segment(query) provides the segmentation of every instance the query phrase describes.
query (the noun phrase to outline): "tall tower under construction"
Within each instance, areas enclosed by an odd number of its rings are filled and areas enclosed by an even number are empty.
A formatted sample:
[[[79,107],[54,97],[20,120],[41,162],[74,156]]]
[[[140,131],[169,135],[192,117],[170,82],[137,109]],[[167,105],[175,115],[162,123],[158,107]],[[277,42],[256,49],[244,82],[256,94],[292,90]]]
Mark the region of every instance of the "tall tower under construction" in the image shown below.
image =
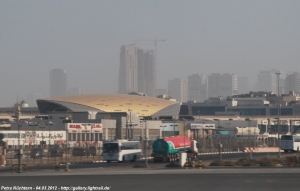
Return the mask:
[[[123,45],[121,48],[120,58],[119,79],[119,85],[118,92],[121,94],[125,94],[129,93],[133,91],[144,93],[149,96],[155,96],[156,84],[156,71],[155,56],[153,50],[149,50],[145,51],[139,48],[134,45]]]

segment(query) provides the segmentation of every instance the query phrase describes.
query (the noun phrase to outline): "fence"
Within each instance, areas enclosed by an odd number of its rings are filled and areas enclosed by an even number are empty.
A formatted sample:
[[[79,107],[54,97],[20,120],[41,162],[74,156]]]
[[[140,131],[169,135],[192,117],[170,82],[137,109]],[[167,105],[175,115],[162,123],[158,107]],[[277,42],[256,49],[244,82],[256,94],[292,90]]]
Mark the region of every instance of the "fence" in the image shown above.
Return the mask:
[[[199,148],[198,148],[200,153],[207,153],[218,152],[220,147],[216,146],[221,143],[222,145],[222,151],[225,152],[239,151],[243,151],[245,147],[251,148],[252,147],[265,147],[263,148],[272,147],[278,147],[278,143],[277,138],[264,138],[254,139],[249,137],[247,138],[234,138],[223,136],[219,136],[221,137],[209,138],[210,137],[206,138],[201,137],[197,139],[196,139],[199,144]]]
[[[68,149],[64,147],[55,147],[53,146],[47,149],[47,145],[43,147],[39,145],[35,147],[25,147],[23,150],[22,160],[22,164],[25,164],[29,166],[34,165],[52,165],[60,163],[65,163],[67,160],[69,163],[88,162],[103,162],[102,153],[102,147],[69,147]],[[18,164],[18,149],[14,149],[10,148],[11,149],[7,149],[6,156],[6,166],[10,166],[14,164]],[[148,158],[151,154],[153,140],[149,140],[146,147],[146,145],[144,141],[141,142],[143,153],[142,157],[144,158],[147,152],[147,156]],[[144,148],[148,148],[146,153]]]
[[[102,147],[92,147],[87,148],[83,147],[71,147],[67,149],[62,147],[56,148],[42,148],[39,146],[31,148],[26,148],[23,152],[22,159],[22,163],[28,165],[51,165],[66,162],[66,157],[68,156],[68,163],[89,162],[99,162],[103,161],[102,156]],[[245,147],[262,147],[266,148],[271,147],[278,147],[278,142],[276,138],[264,138],[260,139],[242,138],[232,138],[224,136],[213,138],[205,137],[207,138],[199,137],[197,140],[199,144],[199,153],[211,153],[218,152],[219,147],[217,145],[221,143],[223,152],[243,151]],[[10,166],[18,163],[18,153],[17,149],[7,149],[6,156],[6,165]],[[143,153],[142,158],[146,157],[147,152],[147,158],[151,156],[153,140],[147,140],[147,145],[145,141],[141,142]]]

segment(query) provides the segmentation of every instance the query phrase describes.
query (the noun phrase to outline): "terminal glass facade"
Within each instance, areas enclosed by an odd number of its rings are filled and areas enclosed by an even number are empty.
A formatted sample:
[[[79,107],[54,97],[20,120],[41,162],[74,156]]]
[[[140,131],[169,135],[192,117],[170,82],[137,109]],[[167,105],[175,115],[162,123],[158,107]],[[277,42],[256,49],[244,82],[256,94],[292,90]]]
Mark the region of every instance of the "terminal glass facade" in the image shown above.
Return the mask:
[[[205,106],[193,106],[192,109],[192,114],[193,116],[202,115],[215,115],[216,112],[225,112],[225,106],[211,106],[213,107]]]
[[[281,108],[280,111],[280,115],[293,115],[293,109],[291,108]],[[270,115],[278,115],[278,109],[277,108],[274,108],[270,109]]]
[[[248,116],[261,115],[266,115],[266,109],[264,108],[243,108],[239,109],[227,109],[227,112],[237,112],[242,116],[246,116],[244,115]]]

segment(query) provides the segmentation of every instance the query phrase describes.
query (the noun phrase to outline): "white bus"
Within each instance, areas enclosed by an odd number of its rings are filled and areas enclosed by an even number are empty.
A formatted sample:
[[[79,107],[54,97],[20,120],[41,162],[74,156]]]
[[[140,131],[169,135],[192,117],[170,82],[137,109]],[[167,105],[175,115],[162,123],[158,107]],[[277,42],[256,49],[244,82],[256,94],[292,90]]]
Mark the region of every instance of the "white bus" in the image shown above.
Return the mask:
[[[291,152],[299,151],[300,147],[300,136],[294,135],[283,135],[281,136],[280,149],[283,150],[284,150],[284,152],[292,151]]]
[[[121,140],[117,140],[119,141],[106,142],[103,146],[103,159],[109,163],[112,161],[117,161],[121,162],[128,161],[134,162],[136,159],[140,159],[142,154],[142,152],[141,145],[139,141],[133,141]]]

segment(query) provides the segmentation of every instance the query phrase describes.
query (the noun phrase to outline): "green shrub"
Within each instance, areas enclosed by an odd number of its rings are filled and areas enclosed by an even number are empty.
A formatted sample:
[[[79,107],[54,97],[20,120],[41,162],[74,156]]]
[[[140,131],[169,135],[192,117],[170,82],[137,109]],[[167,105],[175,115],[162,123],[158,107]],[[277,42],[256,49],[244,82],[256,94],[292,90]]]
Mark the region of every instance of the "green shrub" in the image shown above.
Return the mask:
[[[257,166],[255,165],[259,164],[257,160],[253,159],[245,158],[241,158],[243,159],[240,159],[234,163],[238,166]]]
[[[270,159],[266,158],[263,159],[259,161],[260,166],[274,166],[277,164],[273,164],[275,163]]]
[[[234,162],[230,161],[225,161],[224,164],[224,166],[236,166],[236,164]]]
[[[284,160],[276,158],[264,158],[260,160],[259,161],[260,166],[275,166],[279,164],[285,164],[286,162]]]
[[[182,167],[177,163],[170,163],[165,166],[166,167]]]
[[[220,160],[216,160],[218,161],[214,161],[208,166],[224,166],[224,162]]]

